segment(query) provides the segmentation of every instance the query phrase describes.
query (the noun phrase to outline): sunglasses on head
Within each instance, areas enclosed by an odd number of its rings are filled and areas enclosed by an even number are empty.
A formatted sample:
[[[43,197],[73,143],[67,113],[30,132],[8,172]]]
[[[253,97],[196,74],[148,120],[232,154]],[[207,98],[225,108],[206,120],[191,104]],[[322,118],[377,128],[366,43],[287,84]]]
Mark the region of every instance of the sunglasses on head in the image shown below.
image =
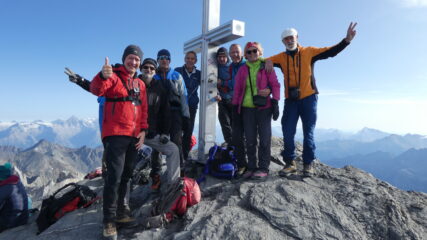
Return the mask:
[[[148,69],[152,71],[156,70],[155,69],[155,67],[149,66],[143,66],[143,69],[148,70]]]
[[[165,55],[161,55],[163,56],[159,56],[158,59],[161,60],[170,60],[170,57]]]
[[[251,50],[247,50],[246,53],[247,54],[249,55],[254,54],[258,52],[258,49],[255,49]]]

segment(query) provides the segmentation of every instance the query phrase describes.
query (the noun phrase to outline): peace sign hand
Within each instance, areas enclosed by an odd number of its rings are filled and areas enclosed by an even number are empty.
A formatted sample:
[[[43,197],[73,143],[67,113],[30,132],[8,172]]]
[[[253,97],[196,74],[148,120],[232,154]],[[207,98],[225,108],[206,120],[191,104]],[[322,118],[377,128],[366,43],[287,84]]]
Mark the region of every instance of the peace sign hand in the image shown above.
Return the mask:
[[[345,39],[347,43],[350,43],[355,36],[356,35],[356,31],[355,28],[357,24],[355,21],[355,23],[351,22],[347,30],[347,35]]]
[[[113,73],[112,67],[109,63],[109,60],[107,56],[105,59],[105,63],[102,68],[102,74],[103,78],[107,79],[111,77]]]

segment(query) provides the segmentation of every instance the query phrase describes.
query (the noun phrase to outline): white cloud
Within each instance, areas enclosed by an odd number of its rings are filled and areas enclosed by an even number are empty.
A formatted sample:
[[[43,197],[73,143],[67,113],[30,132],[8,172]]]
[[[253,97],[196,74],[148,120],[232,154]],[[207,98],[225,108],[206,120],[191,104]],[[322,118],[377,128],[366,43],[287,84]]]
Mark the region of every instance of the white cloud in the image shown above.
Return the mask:
[[[399,0],[400,4],[401,3],[406,7],[411,7],[409,8],[416,7],[414,8],[421,7],[427,7],[427,0]]]

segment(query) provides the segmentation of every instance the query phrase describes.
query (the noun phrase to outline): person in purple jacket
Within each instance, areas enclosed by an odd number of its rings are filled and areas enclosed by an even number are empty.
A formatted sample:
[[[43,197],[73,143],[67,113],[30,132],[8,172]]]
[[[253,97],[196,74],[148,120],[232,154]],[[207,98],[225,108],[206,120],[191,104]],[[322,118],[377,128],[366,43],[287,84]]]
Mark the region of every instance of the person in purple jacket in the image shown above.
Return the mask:
[[[237,112],[242,115],[244,131],[246,141],[248,164],[247,171],[243,174],[243,178],[262,179],[268,176],[271,154],[271,119],[277,120],[279,113],[278,101],[280,98],[280,85],[274,71],[267,73],[264,67],[264,62],[261,58],[263,50],[260,44],[256,42],[248,42],[244,49],[245,57],[248,61],[239,70],[235,79],[234,94],[232,99],[232,103]],[[257,143],[257,138],[259,138],[259,146]],[[256,155],[258,149],[258,162]],[[273,98],[269,97],[271,92]]]

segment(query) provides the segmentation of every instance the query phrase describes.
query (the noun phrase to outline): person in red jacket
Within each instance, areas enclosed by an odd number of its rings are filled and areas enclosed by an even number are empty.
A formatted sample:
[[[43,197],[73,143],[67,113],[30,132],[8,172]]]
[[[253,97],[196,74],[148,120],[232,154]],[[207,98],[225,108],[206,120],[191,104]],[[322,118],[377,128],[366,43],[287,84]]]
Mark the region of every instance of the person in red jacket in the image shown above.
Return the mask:
[[[90,88],[91,92],[98,96],[104,96],[106,99],[103,115],[102,132],[102,139],[106,156],[107,174],[105,178],[103,197],[103,235],[104,239],[117,239],[116,223],[130,225],[134,225],[135,219],[130,216],[130,209],[126,207],[125,200],[126,193],[129,189],[128,184],[133,172],[133,168],[137,157],[137,150],[143,145],[147,128],[148,130],[147,115],[147,104],[145,84],[137,76],[137,71],[140,66],[143,54],[140,48],[135,45],[129,45],[124,51],[122,59],[123,64],[109,65],[109,60],[106,58],[101,72],[95,76],[91,83]]]

